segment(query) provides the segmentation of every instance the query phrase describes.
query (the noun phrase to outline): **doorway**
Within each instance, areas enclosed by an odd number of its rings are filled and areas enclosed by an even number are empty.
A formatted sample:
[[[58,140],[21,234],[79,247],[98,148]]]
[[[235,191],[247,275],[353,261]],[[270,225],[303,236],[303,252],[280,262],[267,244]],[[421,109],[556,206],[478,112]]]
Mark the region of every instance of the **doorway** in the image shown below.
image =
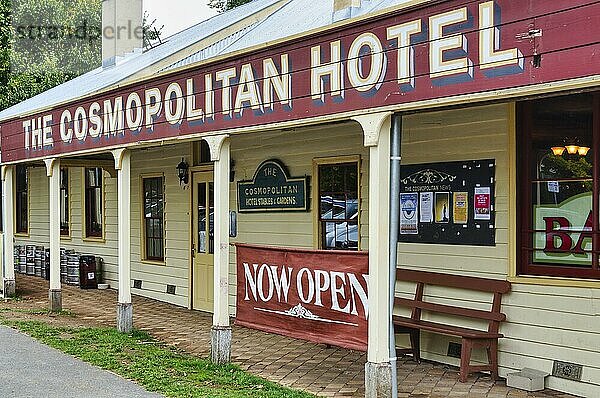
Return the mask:
[[[193,193],[192,207],[193,221],[192,254],[193,254],[192,275],[193,309],[213,313],[214,289],[214,194],[213,172],[195,172],[192,177]]]

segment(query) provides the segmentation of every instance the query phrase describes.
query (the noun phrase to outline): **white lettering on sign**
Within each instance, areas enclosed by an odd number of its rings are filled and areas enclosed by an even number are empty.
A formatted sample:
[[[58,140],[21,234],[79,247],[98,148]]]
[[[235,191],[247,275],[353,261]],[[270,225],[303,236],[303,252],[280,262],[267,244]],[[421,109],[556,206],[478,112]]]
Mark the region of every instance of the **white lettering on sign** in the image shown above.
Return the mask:
[[[368,297],[366,288],[362,285],[357,275],[350,273],[302,268],[296,272],[292,267],[263,264],[255,264],[243,263],[244,273],[244,300],[266,303],[272,300],[282,303],[294,305],[300,302],[317,306],[324,307],[324,302],[330,303],[330,310],[348,314],[357,315],[361,306],[368,319]],[[290,286],[295,278],[297,297],[290,297]],[[368,275],[361,275],[363,281],[368,287]]]
[[[401,91],[416,90],[418,76],[431,78],[424,84],[438,86],[461,83],[473,79],[476,66],[487,78],[524,72],[524,55],[518,48],[502,48],[500,10],[495,1],[485,1],[478,4],[476,9],[464,7],[385,27],[382,37],[370,31],[359,32],[347,43],[337,39],[295,49],[294,57],[305,57],[308,61],[307,70],[297,70],[306,78],[298,84],[302,91],[296,94],[300,99],[308,96],[319,105],[327,103],[341,103],[346,101],[348,89],[367,97],[376,95],[385,82],[396,82]],[[51,149],[59,142],[69,145],[75,140],[82,144],[94,140],[94,145],[104,145],[112,139],[128,133],[138,135],[144,127],[151,134],[158,123],[178,127],[185,121],[191,125],[213,122],[218,115],[225,121],[264,115],[273,112],[277,106],[289,113],[293,106],[293,66],[288,53],[278,55],[195,75],[178,81],[168,81],[155,87],[141,88],[83,105],[78,105],[56,112],[54,118],[60,120],[54,124],[52,114],[41,115],[21,121],[24,149],[28,151]],[[419,53],[424,55],[424,62],[417,64],[415,46],[419,46]],[[397,57],[395,68],[388,68],[388,57]],[[216,98],[220,98],[220,104],[215,104]]]

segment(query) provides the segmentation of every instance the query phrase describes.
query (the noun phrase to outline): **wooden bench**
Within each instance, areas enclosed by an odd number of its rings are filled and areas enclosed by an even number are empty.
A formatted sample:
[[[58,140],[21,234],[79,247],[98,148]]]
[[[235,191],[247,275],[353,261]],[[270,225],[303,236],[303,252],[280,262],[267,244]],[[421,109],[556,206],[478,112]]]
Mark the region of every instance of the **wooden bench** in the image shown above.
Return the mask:
[[[411,309],[410,317],[394,315],[393,321],[396,334],[410,334],[411,349],[397,349],[397,353],[412,353],[414,361],[420,362],[420,330],[434,333],[460,337],[462,343],[460,363],[460,381],[465,382],[470,373],[486,370],[491,372],[492,379],[498,380],[498,366],[497,355],[498,339],[504,336],[499,331],[499,324],[507,318],[500,312],[502,295],[510,291],[511,286],[509,282],[505,281],[421,271],[399,269],[397,273],[397,281],[417,283],[413,299],[395,297],[395,305],[401,307],[407,307]],[[424,290],[426,285],[431,285],[493,293],[493,300],[489,311],[428,302],[424,300]],[[423,312],[488,321],[488,331],[456,326],[440,322],[434,322],[420,319]],[[488,360],[488,365],[470,365],[471,354],[474,347],[486,348]]]

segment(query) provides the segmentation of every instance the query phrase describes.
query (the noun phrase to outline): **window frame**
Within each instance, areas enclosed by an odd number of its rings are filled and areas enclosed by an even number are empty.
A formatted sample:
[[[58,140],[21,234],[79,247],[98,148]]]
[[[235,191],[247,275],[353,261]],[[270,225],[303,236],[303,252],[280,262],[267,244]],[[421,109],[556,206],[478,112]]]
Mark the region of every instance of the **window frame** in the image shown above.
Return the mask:
[[[60,215],[61,223],[60,227],[61,231],[60,233],[61,239],[69,239],[71,236],[71,228],[72,224],[71,219],[72,211],[70,202],[71,200],[71,190],[70,175],[70,171],[68,167],[60,167],[60,179],[59,183],[60,191],[60,200],[62,197],[63,191],[66,191],[67,217],[67,226],[66,233],[62,226],[62,203],[60,204],[61,210],[60,208],[61,213]],[[66,172],[66,188],[63,188],[62,180],[63,172]]]
[[[358,239],[356,251],[362,251],[362,236],[361,229],[362,197],[361,193],[362,183],[362,167],[360,155],[346,155],[342,156],[317,158],[313,158],[313,180],[311,192],[312,198],[311,202],[313,217],[313,248],[321,250],[328,250],[323,248],[322,241],[322,226],[320,218],[320,205],[319,200],[320,196],[319,175],[319,167],[325,165],[331,165],[352,163],[356,163],[357,171],[357,200],[358,204],[357,217]],[[347,249],[353,251],[353,249]]]
[[[102,167],[82,167],[82,205],[82,238],[84,241],[101,242],[105,242],[106,225],[105,221],[106,217],[105,204],[105,188],[106,180],[104,170]],[[88,230],[87,215],[88,211],[87,206],[87,176],[86,172],[90,169],[100,169],[102,180],[100,187],[101,191],[101,219],[102,232],[98,235],[88,235]]]
[[[140,258],[143,263],[158,265],[166,265],[166,184],[166,179],[164,173],[151,173],[149,174],[144,174],[140,175],[140,235]],[[146,219],[144,212],[145,200],[145,180],[151,179],[155,179],[159,177],[162,181],[162,188],[163,210],[162,223],[163,255],[162,259],[148,257],[147,252]]]
[[[20,164],[15,166],[14,173],[14,209],[15,213],[14,222],[14,235],[20,237],[29,237],[30,225],[30,174],[29,169],[25,164]],[[26,196],[26,204],[27,208],[26,213],[26,230],[19,230],[19,203],[20,192],[25,192]],[[24,169],[25,173],[25,191],[19,191],[19,170],[20,168]]]
[[[534,100],[525,101],[517,103],[516,160],[516,179],[517,184],[515,204],[517,208],[516,233],[517,250],[516,277],[563,278],[570,281],[581,280],[587,280],[592,281],[600,279],[600,156],[600,92],[592,92],[592,114],[593,112],[591,150],[593,154],[592,179],[593,183],[592,194],[592,215],[594,213],[592,231],[592,261],[591,268],[565,265],[534,264],[530,260],[533,235],[531,223],[533,219],[532,198],[532,179],[531,175],[532,155],[530,134],[533,130],[533,112],[532,105]]]

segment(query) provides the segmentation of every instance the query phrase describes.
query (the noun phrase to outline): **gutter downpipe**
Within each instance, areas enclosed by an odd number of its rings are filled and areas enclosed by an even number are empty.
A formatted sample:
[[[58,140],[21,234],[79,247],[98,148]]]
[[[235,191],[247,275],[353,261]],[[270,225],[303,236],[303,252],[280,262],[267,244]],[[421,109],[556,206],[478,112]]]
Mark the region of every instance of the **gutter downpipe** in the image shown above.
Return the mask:
[[[398,114],[393,114],[391,126],[390,165],[390,220],[389,224],[390,228],[389,235],[390,242],[389,257],[389,275],[390,279],[389,292],[390,297],[389,341],[389,352],[391,368],[392,381],[391,385],[392,389],[392,398],[398,398],[397,373],[397,358],[393,320],[392,320],[395,296],[397,264],[397,260],[398,256],[397,249],[399,229],[400,195],[400,177],[401,153],[402,116]]]

